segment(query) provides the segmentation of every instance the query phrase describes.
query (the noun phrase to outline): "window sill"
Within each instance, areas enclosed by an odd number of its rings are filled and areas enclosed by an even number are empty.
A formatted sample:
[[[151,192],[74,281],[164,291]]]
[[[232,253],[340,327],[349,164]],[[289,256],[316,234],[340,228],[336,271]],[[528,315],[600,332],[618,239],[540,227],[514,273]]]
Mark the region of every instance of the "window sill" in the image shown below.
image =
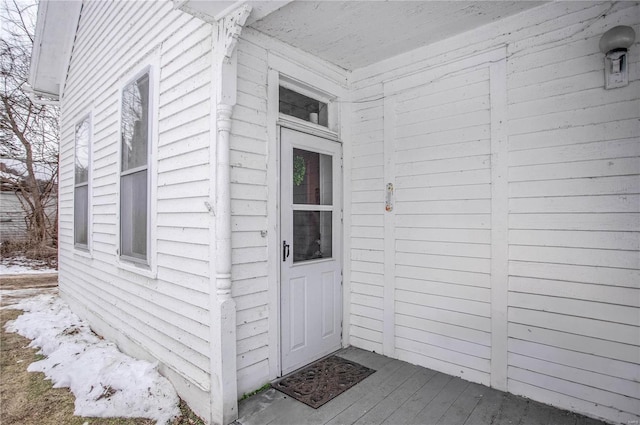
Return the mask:
[[[122,270],[137,274],[144,277],[151,279],[157,279],[157,270],[153,269],[150,265],[137,263],[120,257],[118,260],[118,267]]]
[[[76,256],[92,260],[93,258],[91,250],[87,248],[78,246],[74,246],[74,250],[73,252],[74,256]]]

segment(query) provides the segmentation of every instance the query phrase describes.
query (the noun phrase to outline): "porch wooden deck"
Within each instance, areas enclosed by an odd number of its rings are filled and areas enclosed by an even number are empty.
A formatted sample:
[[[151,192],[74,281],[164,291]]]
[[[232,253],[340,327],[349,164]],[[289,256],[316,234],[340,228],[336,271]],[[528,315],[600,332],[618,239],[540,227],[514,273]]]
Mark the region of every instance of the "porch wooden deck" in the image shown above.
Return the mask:
[[[314,409],[283,394],[272,388],[239,403],[239,425],[289,424],[293,425],[314,424],[377,424],[394,425],[398,424],[505,425],[509,424],[536,425],[592,425],[605,423],[552,407],[434,371],[377,354],[354,348],[347,348],[336,354],[378,371],[362,382],[327,403],[318,409]]]

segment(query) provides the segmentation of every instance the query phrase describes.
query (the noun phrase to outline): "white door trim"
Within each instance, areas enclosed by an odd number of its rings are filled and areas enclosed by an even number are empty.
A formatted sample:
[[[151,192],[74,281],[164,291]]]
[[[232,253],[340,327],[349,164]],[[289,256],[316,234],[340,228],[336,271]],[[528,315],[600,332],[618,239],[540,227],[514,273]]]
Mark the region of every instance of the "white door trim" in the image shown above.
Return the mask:
[[[327,71],[317,59],[307,54],[285,46],[285,50],[289,53],[286,60],[281,56],[268,51],[267,97],[267,190],[268,194],[267,205],[267,244],[270,255],[278,255],[280,247],[280,146],[279,137],[280,127],[290,127],[287,123],[279,121],[279,87],[281,74],[297,81],[303,81],[324,92],[332,94],[337,99],[347,99],[347,75],[340,70],[331,69]],[[280,261],[268,261],[269,286],[268,291],[269,314],[268,318],[269,368],[269,378],[274,379],[280,376],[281,371],[280,346]],[[343,134],[349,123],[344,121],[347,109],[342,104],[335,104],[334,109],[335,124],[333,131],[343,145],[343,156],[349,148],[344,146]],[[343,286],[343,323],[348,323],[348,289],[349,281],[344,281]],[[343,239],[335,243],[342,243],[344,278],[348,276],[349,269],[346,263],[345,240],[348,236],[343,222],[341,229]],[[343,325],[343,346],[348,345],[348,327]],[[272,43],[274,40],[264,40],[257,35],[260,43]],[[343,194],[349,190],[344,185],[345,173],[343,169]],[[343,204],[343,210],[347,212],[350,206]],[[305,128],[311,134],[315,134],[311,128]],[[348,166],[349,158],[344,158]]]
[[[281,136],[281,196],[280,256],[281,278],[279,283],[281,290],[280,310],[281,342],[281,361],[282,373],[289,373],[341,348],[342,344],[343,289],[342,282],[343,261],[342,250],[342,172],[341,167],[342,145],[334,140],[279,125]],[[319,153],[330,157],[331,175],[324,175],[331,180],[331,202],[325,205],[323,201],[316,205],[295,203],[292,179],[293,160],[292,155],[296,149]],[[296,252],[296,233],[293,218],[295,211],[332,211],[331,221],[331,255],[327,258],[320,258],[294,263]],[[285,241],[289,246],[287,252],[283,252]],[[322,183],[319,187],[322,193],[326,186]],[[323,180],[321,167],[319,177]],[[321,227],[315,230],[321,232]],[[316,228],[312,226],[307,230]]]

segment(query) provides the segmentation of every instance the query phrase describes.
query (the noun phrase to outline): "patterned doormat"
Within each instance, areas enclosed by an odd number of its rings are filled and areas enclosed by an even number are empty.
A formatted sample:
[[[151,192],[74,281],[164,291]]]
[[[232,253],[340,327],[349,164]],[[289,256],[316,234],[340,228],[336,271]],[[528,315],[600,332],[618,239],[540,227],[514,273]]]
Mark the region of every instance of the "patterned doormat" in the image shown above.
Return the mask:
[[[316,409],[358,383],[376,371],[374,370],[334,355],[326,358],[308,366],[293,374],[283,378],[272,385],[276,389]]]

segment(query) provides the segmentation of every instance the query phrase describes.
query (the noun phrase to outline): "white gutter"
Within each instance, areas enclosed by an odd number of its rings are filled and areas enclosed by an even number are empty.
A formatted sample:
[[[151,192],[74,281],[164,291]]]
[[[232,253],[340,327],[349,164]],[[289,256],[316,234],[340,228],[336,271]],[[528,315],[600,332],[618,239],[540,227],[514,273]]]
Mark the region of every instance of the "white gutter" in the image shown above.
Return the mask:
[[[38,105],[51,105],[55,106],[59,105],[59,96],[58,94],[43,92],[39,91],[37,92],[28,84],[23,85],[23,90],[27,95],[27,96],[32,103]]]
[[[238,419],[236,349],[236,305],[231,293],[232,281],[231,210],[230,151],[232,115],[237,98],[237,53],[235,48],[242,30],[251,12],[251,6],[243,5],[213,25],[212,78],[211,114],[212,142],[210,149],[210,160],[214,173],[215,183],[211,199],[213,203],[210,232],[212,240],[210,260],[210,270],[214,283],[210,288],[211,338],[211,423],[226,425]]]
[[[46,104],[58,100],[62,94],[71,56],[74,41],[82,7],[82,2],[78,0],[55,1],[51,0],[41,0],[38,7],[38,13],[31,59],[29,78],[29,83],[32,95],[30,97],[34,103]]]

